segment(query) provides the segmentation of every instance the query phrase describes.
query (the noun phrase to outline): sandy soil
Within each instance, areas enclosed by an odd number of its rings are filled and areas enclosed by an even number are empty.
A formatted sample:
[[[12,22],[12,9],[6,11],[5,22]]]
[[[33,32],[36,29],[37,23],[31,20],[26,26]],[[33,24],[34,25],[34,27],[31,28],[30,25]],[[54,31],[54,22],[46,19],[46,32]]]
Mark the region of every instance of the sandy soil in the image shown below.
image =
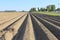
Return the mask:
[[[3,12],[1,13],[0,14],[0,23],[4,23],[0,25],[0,40],[4,39],[7,40],[12,40],[12,39],[14,36],[14,34],[15,36],[19,28],[23,22],[27,15],[28,14],[26,14],[23,12]],[[8,30],[6,29],[4,28],[8,28]],[[21,16],[26,15],[23,17]],[[2,17],[3,17],[3,18],[2,19]],[[14,22],[14,23],[13,24],[13,22]],[[11,25],[10,26],[10,24],[11,24]],[[4,29],[6,30],[3,30]]]

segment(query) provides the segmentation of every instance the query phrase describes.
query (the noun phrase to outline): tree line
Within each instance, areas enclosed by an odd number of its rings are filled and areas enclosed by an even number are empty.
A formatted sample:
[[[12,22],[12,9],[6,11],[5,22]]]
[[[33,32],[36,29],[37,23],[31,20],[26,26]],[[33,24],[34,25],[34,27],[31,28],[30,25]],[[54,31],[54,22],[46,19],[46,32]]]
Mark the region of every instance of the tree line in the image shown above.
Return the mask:
[[[29,12],[33,12],[40,11],[60,11],[60,8],[57,8],[57,10],[55,5],[49,5],[47,6],[45,7],[47,8],[31,8]],[[37,9],[37,10],[36,11],[36,9]]]

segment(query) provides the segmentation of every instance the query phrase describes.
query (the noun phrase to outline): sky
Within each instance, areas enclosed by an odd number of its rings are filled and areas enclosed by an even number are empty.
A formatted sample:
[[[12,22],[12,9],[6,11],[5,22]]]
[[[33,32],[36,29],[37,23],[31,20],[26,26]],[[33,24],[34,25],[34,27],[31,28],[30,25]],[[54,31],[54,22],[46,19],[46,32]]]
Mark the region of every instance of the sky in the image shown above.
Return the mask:
[[[40,7],[38,8],[44,7],[44,8],[48,5],[54,4],[55,6],[56,4],[56,8],[58,8],[58,4],[60,1],[58,0],[0,0],[0,11],[9,10],[15,10],[20,11],[24,10],[27,11],[31,8],[35,7],[37,8]]]

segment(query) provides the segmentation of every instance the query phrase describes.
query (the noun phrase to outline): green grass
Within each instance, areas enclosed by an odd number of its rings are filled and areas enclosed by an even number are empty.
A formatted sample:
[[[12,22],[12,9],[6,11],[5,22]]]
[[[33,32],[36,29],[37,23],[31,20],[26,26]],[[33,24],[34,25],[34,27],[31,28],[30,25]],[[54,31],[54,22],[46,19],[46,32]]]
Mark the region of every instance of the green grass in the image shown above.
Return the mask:
[[[38,13],[43,14],[55,16],[60,16],[60,12],[40,12]]]

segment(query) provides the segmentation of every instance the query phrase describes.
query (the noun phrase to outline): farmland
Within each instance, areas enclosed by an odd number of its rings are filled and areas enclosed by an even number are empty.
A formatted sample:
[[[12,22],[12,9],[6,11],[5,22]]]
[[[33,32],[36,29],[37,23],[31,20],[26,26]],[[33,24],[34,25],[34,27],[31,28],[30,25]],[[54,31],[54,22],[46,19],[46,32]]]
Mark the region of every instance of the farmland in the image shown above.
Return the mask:
[[[60,17],[59,15],[58,17],[59,12],[56,17],[56,15],[54,16],[55,15],[50,15],[50,12],[49,15],[45,15],[47,14],[41,12],[39,13],[25,12],[0,12],[0,40],[59,40],[60,38]]]

